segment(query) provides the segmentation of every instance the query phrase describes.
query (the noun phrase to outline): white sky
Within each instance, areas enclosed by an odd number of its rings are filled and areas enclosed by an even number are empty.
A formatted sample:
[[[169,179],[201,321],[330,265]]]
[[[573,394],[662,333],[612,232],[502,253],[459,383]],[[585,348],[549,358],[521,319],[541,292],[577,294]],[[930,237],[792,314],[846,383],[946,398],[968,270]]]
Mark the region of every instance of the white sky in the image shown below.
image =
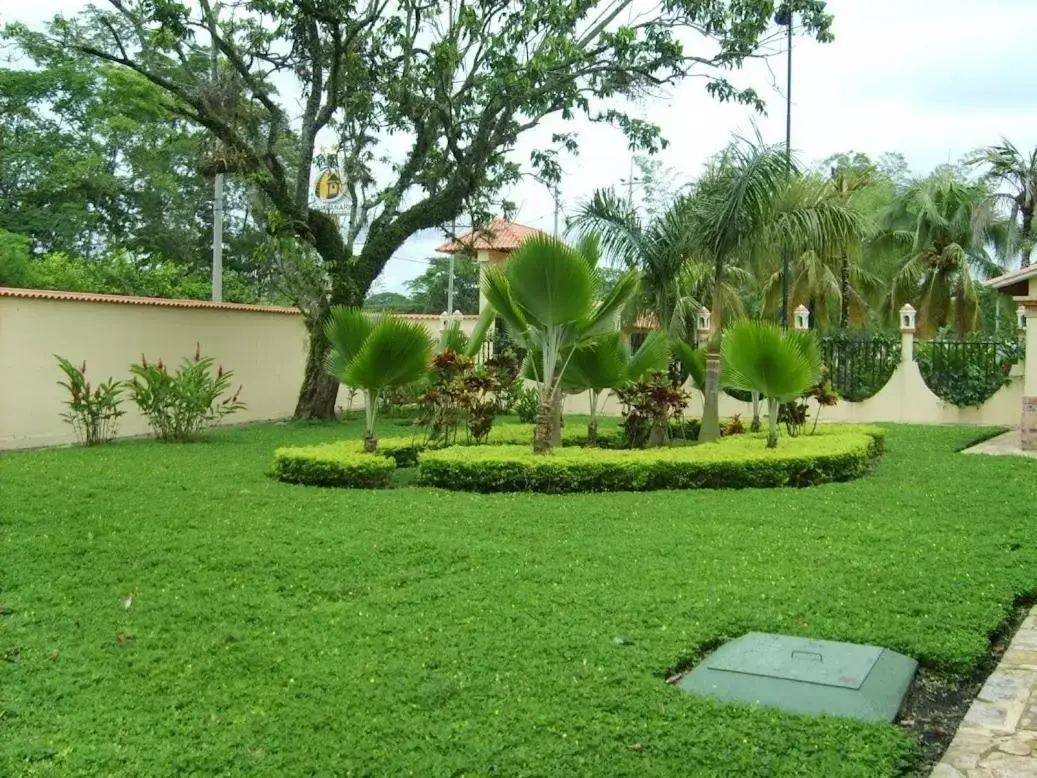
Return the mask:
[[[923,174],[939,163],[955,161],[972,148],[996,142],[1004,135],[1024,149],[1037,145],[1037,97],[1031,71],[1032,30],[1037,29],[1037,3],[1033,0],[988,0],[978,7],[974,0],[830,0],[836,41],[824,46],[797,38],[793,51],[793,146],[806,162],[841,151],[860,151],[876,157],[887,151],[902,151],[915,173]],[[670,143],[660,161],[683,178],[694,179],[706,158],[721,148],[733,132],[750,133],[754,118],[767,141],[778,142],[784,139],[784,97],[772,85],[785,82],[784,56],[778,56],[767,67],[760,62],[732,77],[737,83],[755,86],[768,102],[768,114],[761,117],[744,107],[718,104],[704,93],[702,81],[693,79],[673,90],[667,99],[652,102],[634,112],[659,124]],[[561,194],[563,212],[598,187],[617,185],[628,174],[629,154],[620,131],[577,121],[581,147],[580,157],[565,159]],[[388,265],[377,286],[395,291],[423,269],[423,262],[441,240],[439,235],[413,237]],[[86,5],[82,0],[0,0],[0,21],[18,20],[36,26],[59,12],[71,14]],[[554,205],[545,187],[531,182],[520,185],[507,196],[520,206],[515,220],[551,231]],[[547,136],[566,124],[560,120],[545,128]]]

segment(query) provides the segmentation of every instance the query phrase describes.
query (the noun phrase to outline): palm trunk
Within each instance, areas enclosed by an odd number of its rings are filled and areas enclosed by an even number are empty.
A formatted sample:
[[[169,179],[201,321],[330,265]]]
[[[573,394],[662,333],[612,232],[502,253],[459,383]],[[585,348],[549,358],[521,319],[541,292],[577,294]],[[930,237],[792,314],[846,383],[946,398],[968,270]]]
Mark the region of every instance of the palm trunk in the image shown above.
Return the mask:
[[[658,420],[653,421],[646,447],[650,448],[667,446],[669,442],[669,428],[668,419]]]
[[[750,432],[757,433],[761,430],[760,409],[760,403],[761,399],[759,393],[754,392],[751,394],[752,398],[752,420],[750,426]]]
[[[372,453],[376,451],[378,442],[378,438],[375,434],[375,424],[377,412],[378,393],[374,390],[368,390],[365,394],[365,432],[363,441],[364,452]]]
[[[545,387],[541,393],[541,400],[536,422],[533,444],[533,454],[545,454],[550,453],[552,446],[552,424],[554,409],[553,393]]]
[[[767,448],[776,448],[778,443],[778,434],[777,430],[779,403],[777,399],[773,398],[768,398],[768,431]]]
[[[562,413],[564,396],[560,385],[556,389],[552,401],[552,408],[550,438],[552,447],[560,447],[562,442],[562,433],[563,417]]]
[[[1031,234],[1034,214],[1034,210],[1032,206],[1021,208],[1022,220],[1021,268],[1027,268],[1031,263],[1031,256],[1033,245],[1033,239]]]
[[[590,408],[589,418],[587,430],[587,439],[586,446],[592,448],[597,446],[597,431],[598,427],[597,418],[597,405],[600,393],[591,389],[589,402]]]
[[[719,392],[720,358],[719,344],[715,347],[711,345],[707,353],[706,368],[706,382],[703,413],[698,441],[712,441],[720,438],[719,413]]]
[[[847,329],[849,324],[850,286],[850,262],[848,256],[844,254],[841,258],[840,263],[840,320],[839,325],[840,329]]]

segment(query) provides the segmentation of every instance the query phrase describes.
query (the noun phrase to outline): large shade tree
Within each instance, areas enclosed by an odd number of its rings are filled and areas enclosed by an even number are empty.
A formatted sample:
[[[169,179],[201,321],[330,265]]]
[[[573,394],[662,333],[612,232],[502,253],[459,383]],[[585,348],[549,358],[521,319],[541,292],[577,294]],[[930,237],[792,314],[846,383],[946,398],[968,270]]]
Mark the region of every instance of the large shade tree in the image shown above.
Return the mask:
[[[279,216],[279,225],[314,247],[323,261],[328,287],[305,308],[311,325],[311,346],[296,416],[324,418],[333,414],[335,385],[320,369],[328,346],[321,325],[331,305],[358,306],[393,253],[415,232],[446,224],[463,212],[485,213],[493,197],[523,172],[512,152],[522,136],[551,117],[569,118],[577,113],[620,126],[634,148],[653,149],[661,143],[657,128],[621,111],[622,98],[642,97],[693,72],[704,77],[712,95],[759,105],[756,93],[733,86],[724,76],[781,36],[772,23],[773,0],[676,0],[631,16],[632,0],[480,0],[474,3],[450,0],[342,3],[331,0],[239,4],[226,15],[210,0],[186,4],[165,0],[112,0],[110,9],[91,8],[75,19],[57,19],[52,32],[65,45],[136,71],[168,93],[170,109],[208,130],[219,143],[217,157],[227,171],[247,175],[261,188]],[[319,136],[338,141],[344,177],[344,226],[310,204],[311,174]],[[804,32],[828,41],[831,19],[822,0],[788,0]],[[536,148],[530,162],[548,180],[559,179],[558,149],[576,150],[577,138],[556,125],[551,148]],[[216,50],[220,64],[211,71],[197,66]]]

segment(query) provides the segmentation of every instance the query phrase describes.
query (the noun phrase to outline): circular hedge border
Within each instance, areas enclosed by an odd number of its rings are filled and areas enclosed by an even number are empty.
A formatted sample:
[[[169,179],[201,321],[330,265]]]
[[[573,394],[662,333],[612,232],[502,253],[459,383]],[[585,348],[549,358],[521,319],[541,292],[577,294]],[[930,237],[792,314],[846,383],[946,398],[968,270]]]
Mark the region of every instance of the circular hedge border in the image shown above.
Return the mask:
[[[883,449],[882,430],[866,428],[832,428],[810,435],[783,439],[776,449],[766,449],[764,435],[744,435],[693,446],[638,450],[561,448],[548,455],[534,456],[528,446],[497,445],[446,448],[421,452],[419,484],[455,490],[486,492],[526,491],[556,493],[577,492],[644,491],[666,489],[799,487],[858,478],[866,474]]]

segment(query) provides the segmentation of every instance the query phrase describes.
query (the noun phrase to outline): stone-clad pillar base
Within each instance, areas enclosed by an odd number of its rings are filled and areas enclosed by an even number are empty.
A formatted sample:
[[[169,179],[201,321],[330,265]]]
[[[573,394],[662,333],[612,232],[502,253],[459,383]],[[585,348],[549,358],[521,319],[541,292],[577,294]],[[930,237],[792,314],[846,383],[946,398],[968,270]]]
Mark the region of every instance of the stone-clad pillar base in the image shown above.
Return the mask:
[[[1037,396],[1023,397],[1023,402],[1021,424],[1021,449],[1024,451],[1037,451]]]

